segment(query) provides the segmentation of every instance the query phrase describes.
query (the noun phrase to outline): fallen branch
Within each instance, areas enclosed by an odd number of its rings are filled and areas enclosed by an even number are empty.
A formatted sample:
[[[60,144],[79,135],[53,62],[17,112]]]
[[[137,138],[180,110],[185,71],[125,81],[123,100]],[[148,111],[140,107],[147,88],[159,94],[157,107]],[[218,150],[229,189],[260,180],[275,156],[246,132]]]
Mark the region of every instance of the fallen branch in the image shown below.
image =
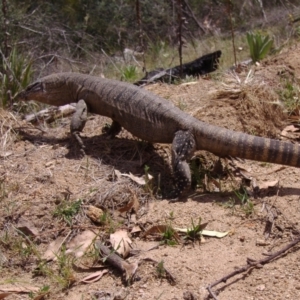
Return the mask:
[[[111,250],[107,247],[100,242],[102,241],[96,241],[95,244],[95,248],[99,250],[99,251],[102,255],[103,259],[103,261],[108,263],[115,267],[124,273],[125,272],[126,277],[126,281],[130,281],[133,277],[137,271],[138,265],[135,261],[135,263],[129,263],[127,262],[118,255],[115,252],[115,250]]]
[[[75,104],[68,104],[63,106],[57,107],[52,107],[45,109],[33,114],[27,115],[26,114],[25,119],[27,122],[36,123],[41,119],[47,123],[51,123],[57,119],[73,114],[76,110],[76,108]]]
[[[270,262],[274,259],[279,257],[283,254],[288,250],[293,247],[300,242],[300,235],[299,235],[296,240],[295,240],[280,250],[270,255],[266,258],[257,261],[247,258],[247,265],[244,266],[240,268],[225,276],[220,279],[209,285],[208,285],[207,289],[210,295],[216,300],[218,300],[217,296],[215,294],[212,290],[212,288],[220,283],[226,283],[227,280],[232,277],[241,273],[243,273],[247,271],[256,267],[259,268],[266,264]]]
[[[182,64],[182,75],[181,72],[181,65],[177,66],[165,70],[161,68],[152,71],[148,73],[145,77],[138,81],[133,83],[138,86],[142,86],[146,84],[158,81],[168,82],[175,82],[173,81],[180,78],[184,78],[187,76],[200,76],[215,71],[218,67],[219,59],[222,53],[220,50],[215,52],[207,54],[195,60],[188,63]]]

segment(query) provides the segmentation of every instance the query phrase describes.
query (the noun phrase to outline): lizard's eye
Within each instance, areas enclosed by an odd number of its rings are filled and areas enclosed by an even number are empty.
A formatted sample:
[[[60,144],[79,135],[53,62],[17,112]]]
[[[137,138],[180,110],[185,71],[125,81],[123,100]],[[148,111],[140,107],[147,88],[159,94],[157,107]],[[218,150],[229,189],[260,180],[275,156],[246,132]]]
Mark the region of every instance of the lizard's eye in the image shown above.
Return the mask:
[[[43,91],[43,86],[41,82],[36,82],[32,84],[27,87],[26,90],[27,92],[31,91],[29,92],[34,92]]]

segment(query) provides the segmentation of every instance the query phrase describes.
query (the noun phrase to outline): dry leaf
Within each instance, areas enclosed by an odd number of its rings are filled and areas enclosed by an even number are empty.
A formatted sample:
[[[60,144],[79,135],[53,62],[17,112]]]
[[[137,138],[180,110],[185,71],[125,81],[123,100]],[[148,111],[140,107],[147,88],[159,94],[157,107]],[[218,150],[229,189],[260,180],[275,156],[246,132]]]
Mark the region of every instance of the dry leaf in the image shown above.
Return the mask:
[[[58,237],[56,240],[51,242],[48,247],[44,254],[43,253],[42,259],[45,259],[46,261],[50,261],[55,259],[56,258],[59,251],[61,247],[65,240],[65,237]]]
[[[282,130],[281,134],[283,134],[287,132],[296,132],[300,130],[300,128],[293,125],[289,125],[287,126]]]
[[[28,220],[23,217],[21,217],[18,222],[17,226],[16,226],[18,230],[19,230],[27,236],[34,236],[34,237],[38,235],[39,233],[38,229],[34,226],[32,222]]]
[[[33,298],[33,300],[44,300],[46,295],[47,295],[51,292],[47,291],[49,292],[45,292],[40,294]]]
[[[160,234],[161,235],[168,230],[173,230],[173,236],[177,243],[180,243],[180,238],[178,234],[175,230],[174,228],[173,228],[169,225],[155,225],[148,229],[142,236],[142,238],[145,237],[150,234],[152,235],[156,234]]]
[[[125,258],[127,257],[130,251],[132,242],[128,236],[128,232],[125,230],[119,230],[112,234],[110,236],[110,241],[112,245],[112,246],[119,254]]]
[[[224,232],[212,231],[203,229],[201,232],[201,235],[213,237],[222,238],[226,236],[230,232]],[[191,228],[173,228],[176,230],[183,233],[187,233],[189,231],[193,229]],[[205,224],[201,224],[201,226],[203,225],[204,227],[209,223],[203,223]]]
[[[12,293],[0,293],[0,300],[5,298],[10,295],[12,295]]]
[[[300,128],[296,126],[292,125],[290,125],[286,127],[282,130],[281,135],[281,136],[291,139],[297,139],[299,138],[299,134]],[[297,120],[299,120],[299,117],[297,117]]]
[[[119,170],[115,169],[114,171],[114,175],[115,175],[117,179],[120,179],[122,175],[122,174]]]
[[[128,204],[124,206],[119,209],[119,213],[120,211],[121,213],[130,211],[131,209],[135,212],[137,213],[137,212],[139,208],[139,201],[136,195],[133,191],[131,191],[132,193],[132,198],[128,203]]]
[[[91,274],[85,277],[79,281],[77,282],[80,283],[93,283],[99,280],[102,276],[108,272],[108,270],[101,270],[103,271],[99,271]]]
[[[13,152],[11,151],[7,151],[3,152],[0,152],[0,158],[7,158],[9,156],[13,154]]]
[[[156,233],[161,234],[163,233],[169,228],[171,227],[168,225],[157,225],[153,226],[144,232],[143,237],[145,237],[150,234],[158,234]]]
[[[135,226],[132,228],[131,233],[135,233],[143,231],[141,229],[137,224],[136,226]]]
[[[125,177],[128,177],[135,182],[140,185],[144,185],[146,184],[146,180],[145,175],[144,175],[140,177],[136,176],[131,173],[127,174],[122,173],[121,175]],[[153,179],[153,176],[149,174],[148,173],[148,178],[149,180]]]
[[[88,230],[86,230],[71,240],[68,244],[66,253],[74,253],[75,257],[79,258],[80,257],[84,255],[84,254],[89,248],[93,243],[94,239],[98,236],[92,231]]]
[[[264,182],[258,185],[259,189],[266,189],[270,187],[274,187],[278,185],[279,181],[277,180],[273,180],[275,181]]]
[[[4,293],[8,292],[15,293],[22,293],[37,292],[41,289],[38,287],[33,286],[25,284],[17,283],[13,283],[15,284],[4,284],[0,285],[0,292],[4,292]]]
[[[215,231],[203,230],[201,233],[202,235],[207,236],[213,237],[222,238],[228,235],[230,233],[228,232],[221,232]]]

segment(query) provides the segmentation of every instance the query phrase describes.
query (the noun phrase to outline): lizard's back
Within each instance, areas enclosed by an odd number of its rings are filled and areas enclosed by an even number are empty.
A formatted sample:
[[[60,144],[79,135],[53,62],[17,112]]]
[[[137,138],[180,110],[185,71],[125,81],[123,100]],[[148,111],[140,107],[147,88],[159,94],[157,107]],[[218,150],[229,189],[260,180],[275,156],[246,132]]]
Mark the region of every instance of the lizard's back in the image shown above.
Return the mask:
[[[71,80],[82,86],[76,100],[84,99],[88,106],[91,112],[109,117],[120,124],[134,135],[150,142],[171,143],[174,137],[175,132],[181,129],[191,129],[191,125],[195,119],[182,111],[170,102],[143,89],[126,83],[117,81],[104,79],[91,76],[85,75],[83,80]]]

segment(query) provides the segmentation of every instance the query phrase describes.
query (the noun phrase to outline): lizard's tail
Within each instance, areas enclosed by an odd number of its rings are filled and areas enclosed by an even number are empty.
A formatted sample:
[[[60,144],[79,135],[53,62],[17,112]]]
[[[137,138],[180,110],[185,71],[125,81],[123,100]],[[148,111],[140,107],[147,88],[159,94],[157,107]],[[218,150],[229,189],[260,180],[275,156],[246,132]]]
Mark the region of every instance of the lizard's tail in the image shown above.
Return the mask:
[[[259,161],[274,163],[291,166],[300,167],[300,145],[287,142],[282,142],[277,140],[259,137],[226,129],[200,122],[196,126],[194,134],[195,136],[197,150],[206,150],[215,154],[221,157],[230,156]]]

